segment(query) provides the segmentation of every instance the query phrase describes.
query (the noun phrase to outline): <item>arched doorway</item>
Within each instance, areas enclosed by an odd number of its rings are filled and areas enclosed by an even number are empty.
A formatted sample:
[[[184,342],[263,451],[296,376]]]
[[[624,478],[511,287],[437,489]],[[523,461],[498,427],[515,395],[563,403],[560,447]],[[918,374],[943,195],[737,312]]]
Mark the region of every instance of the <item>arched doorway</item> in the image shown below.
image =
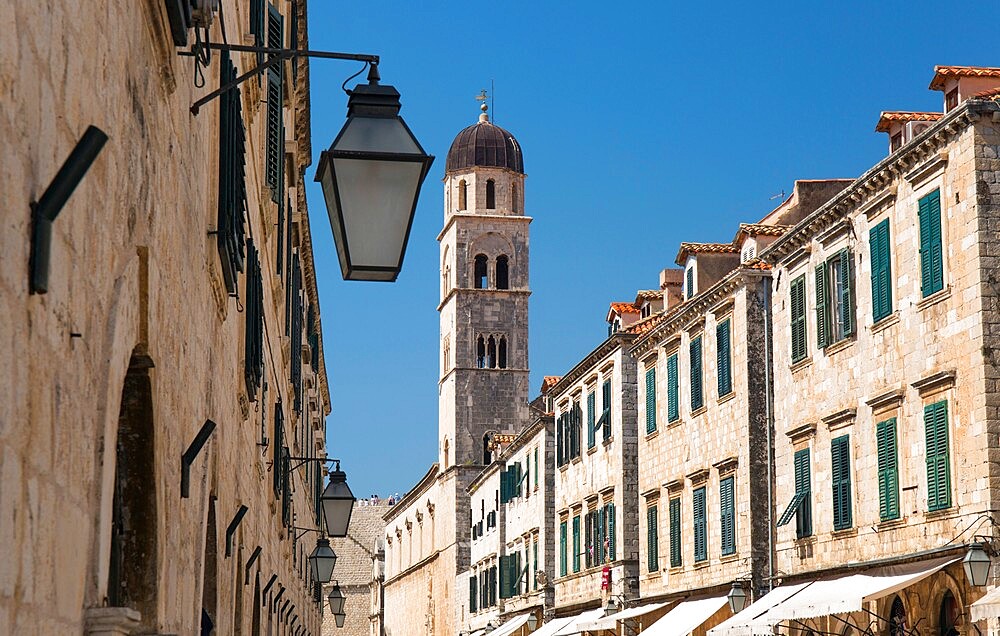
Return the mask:
[[[902,600],[899,596],[895,596],[891,604],[889,613],[888,630],[889,636],[906,636],[907,630],[906,611]]]
[[[957,624],[961,613],[961,609],[952,592],[949,590],[945,592],[940,605],[938,621],[940,636],[958,636]]]

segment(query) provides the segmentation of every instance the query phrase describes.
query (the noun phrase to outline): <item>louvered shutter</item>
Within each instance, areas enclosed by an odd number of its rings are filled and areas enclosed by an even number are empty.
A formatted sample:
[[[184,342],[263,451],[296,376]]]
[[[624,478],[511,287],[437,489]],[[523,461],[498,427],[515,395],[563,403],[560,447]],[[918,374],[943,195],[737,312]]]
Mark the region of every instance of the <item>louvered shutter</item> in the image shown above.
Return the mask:
[[[797,362],[805,358],[807,354],[807,340],[805,294],[805,275],[797,277],[791,284],[790,291],[791,321],[792,361]]]
[[[300,263],[298,253],[294,253],[293,258],[292,281],[292,291],[291,302],[292,306],[291,345],[291,382],[293,389],[293,410],[297,413],[302,414],[303,393],[302,380],[302,334],[303,312],[302,283]]]
[[[580,570],[580,517],[578,516],[574,516],[572,522],[572,553],[573,572],[579,572]]]
[[[238,291],[238,273],[244,271],[245,221],[247,206],[245,175],[245,135],[241,111],[241,98],[239,88],[234,87],[220,94],[219,143],[219,170],[216,239],[224,281],[228,294],[235,295]],[[221,57],[220,83],[225,84],[236,78],[237,72],[227,52],[222,52]]]
[[[647,567],[649,573],[658,572],[658,539],[657,516],[657,506],[651,506],[647,508]]]
[[[717,357],[717,374],[718,393],[719,397],[727,395],[732,392],[731,361],[731,337],[730,330],[731,321],[727,319],[717,326],[716,331]]]
[[[506,555],[499,555],[499,599],[505,599],[509,597],[508,589],[509,585],[509,572],[508,563],[509,557]]]
[[[616,553],[615,511],[615,507],[614,503],[608,503],[606,509],[606,515],[608,531],[608,562],[614,562]]]
[[[670,565],[672,567],[678,567],[682,566],[681,525],[681,501],[679,497],[669,500]]]
[[[655,366],[646,370],[645,377],[645,390],[646,430],[647,434],[656,431],[656,381]]]
[[[283,407],[281,401],[275,405],[274,418],[274,428],[273,439],[271,440],[272,456],[272,485],[275,498],[279,498],[281,495],[282,482],[281,471],[281,449],[284,443],[283,424]]]
[[[844,435],[831,440],[831,459],[833,494],[834,529],[839,530],[851,527],[852,521],[850,454],[849,435]]]
[[[679,388],[678,365],[678,355],[675,353],[668,357],[667,362],[668,418],[668,422],[676,422],[679,418]]]
[[[562,466],[563,462],[563,415],[561,415],[557,418],[556,427],[556,444],[557,466]]]
[[[595,438],[596,400],[596,394],[592,390],[587,397],[587,437],[588,449],[594,447],[596,443]]]
[[[827,267],[825,263],[822,263],[816,267],[815,276],[816,311],[817,321],[817,345],[820,349],[824,349],[829,343],[830,326],[828,312],[828,296]]]
[[[266,139],[266,153],[265,171],[266,183],[272,192],[272,200],[280,204],[282,200],[283,165],[283,119],[282,115],[283,93],[283,62],[279,62],[268,68]],[[268,47],[277,49],[284,48],[284,18],[274,5],[268,4],[267,39]]]
[[[853,260],[852,253],[848,250],[843,250],[839,253],[839,257],[841,276],[841,302],[840,306],[841,312],[840,320],[843,327],[843,333],[845,337],[854,333],[854,282]]]
[[[699,562],[707,559],[707,542],[706,511],[706,492],[704,487],[696,489],[693,493],[693,520],[694,542],[694,561]]]
[[[491,607],[497,605],[497,588],[498,570],[497,566],[493,566],[488,571],[487,587],[490,604]]]
[[[252,239],[247,238],[247,259],[246,296],[244,316],[245,324],[244,370],[246,387],[250,401],[256,401],[258,392],[262,383],[263,373],[263,287],[261,267],[257,250]]]
[[[942,239],[941,226],[940,194],[937,190],[920,199],[918,209],[920,232],[921,288],[922,296],[926,297],[942,289],[943,283]]]
[[[928,493],[928,509],[932,511],[945,509],[951,506],[948,426],[947,411],[947,401],[941,401],[924,407]]]
[[[251,0],[249,21],[250,25],[250,32],[254,37],[254,46],[259,47],[264,47],[266,43],[264,31],[266,19],[265,16],[265,0]],[[258,67],[263,64],[264,56],[264,52],[256,52],[256,63]],[[258,74],[258,86],[261,82],[261,76]]]
[[[523,483],[524,471],[520,462],[513,464],[513,473],[514,485],[512,494],[512,498],[517,497],[521,497],[523,494]]]
[[[477,577],[474,575],[469,578],[469,605],[471,614],[477,612]]]
[[[720,513],[721,555],[730,555],[736,553],[735,536],[735,512],[734,489],[734,477],[730,476],[720,481]]]
[[[533,587],[536,591],[538,588],[538,582],[537,573],[539,569],[538,558],[538,542],[536,536],[536,540],[532,544],[532,560],[533,564],[532,571],[532,577]]]
[[[560,575],[564,577],[567,573],[567,522],[563,520],[560,524]]]
[[[609,379],[603,383],[603,399],[602,408],[606,416],[603,425],[603,440],[611,439],[612,429],[612,419],[611,415],[612,401],[612,381]]]
[[[585,563],[585,567],[589,568],[594,565],[593,540],[593,514],[588,512],[584,517],[584,541]]]
[[[688,267],[686,274],[685,299],[693,298],[694,292],[694,267]]]
[[[700,409],[703,405],[702,364],[702,339],[700,335],[690,342],[690,373],[691,395],[691,407],[692,411]]]
[[[877,423],[876,433],[877,439],[878,469],[880,508],[880,519],[884,521],[899,518],[898,469],[896,434],[896,417]]]
[[[891,285],[891,269],[889,243],[889,220],[885,219],[870,230],[869,235],[871,270],[873,321],[877,322],[892,313]]]
[[[803,494],[803,499],[797,508],[796,517],[797,536],[801,538],[812,534],[811,515],[811,491],[810,456],[809,449],[803,449],[795,452],[794,459],[794,470],[796,494]]]

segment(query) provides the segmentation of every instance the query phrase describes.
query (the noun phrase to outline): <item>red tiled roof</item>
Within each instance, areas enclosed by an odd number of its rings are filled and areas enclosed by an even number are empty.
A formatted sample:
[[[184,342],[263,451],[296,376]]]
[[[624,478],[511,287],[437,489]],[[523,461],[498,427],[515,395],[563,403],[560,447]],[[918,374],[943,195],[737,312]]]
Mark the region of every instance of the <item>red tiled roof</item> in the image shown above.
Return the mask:
[[[659,290],[638,290],[636,298],[635,305],[639,306],[642,301],[649,301],[661,299],[663,298],[663,292]]]
[[[780,237],[794,226],[787,225],[776,225],[753,223],[741,223],[732,243],[735,249],[743,236],[767,236]]]
[[[741,265],[743,268],[759,270],[763,271],[767,271],[771,269],[771,266],[767,263],[755,258],[750,260],[746,262]]]
[[[932,112],[887,111],[882,111],[878,122],[875,128],[875,132],[888,132],[891,122],[928,121],[938,121],[943,115],[942,113]]]
[[[545,393],[553,386],[558,383],[562,376],[544,376],[542,385],[541,389],[541,393]]]
[[[1000,68],[992,67],[956,66],[935,66],[934,70],[935,74],[929,87],[932,90],[943,90],[944,86],[944,78],[949,77],[995,77],[1000,78]]]
[[[661,322],[664,317],[665,313],[661,311],[653,314],[621,330],[626,333],[631,333],[641,335],[645,334],[652,330],[655,326]]]
[[[639,313],[640,310],[633,303],[623,302],[612,302],[610,305],[610,311],[620,314],[633,313]]]
[[[677,256],[675,262],[682,265],[684,260],[689,254],[706,253],[737,253],[738,249],[729,243],[704,243],[682,242]]]
[[[974,95],[975,98],[988,99],[993,99],[1000,98],[1000,87],[996,87],[998,88],[994,88],[982,91]]]

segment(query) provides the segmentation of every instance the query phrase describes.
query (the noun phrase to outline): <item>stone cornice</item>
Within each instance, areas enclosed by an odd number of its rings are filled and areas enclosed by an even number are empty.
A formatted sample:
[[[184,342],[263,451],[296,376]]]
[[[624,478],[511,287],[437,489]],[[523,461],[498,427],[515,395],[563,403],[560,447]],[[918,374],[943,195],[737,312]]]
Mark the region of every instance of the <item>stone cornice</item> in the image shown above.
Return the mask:
[[[549,389],[548,394],[556,396],[565,391],[579,380],[587,375],[590,370],[619,348],[624,348],[635,339],[636,335],[620,331],[608,337]]]
[[[898,179],[904,179],[919,167],[934,161],[945,145],[953,141],[966,129],[986,113],[997,112],[1000,108],[996,103],[977,100],[969,100],[945,115],[941,119],[902,148],[891,154],[856,179],[851,184],[797,224],[794,228],[779,238],[759,255],[760,259],[773,265],[781,264],[789,254],[802,247],[827,228],[856,211],[866,209],[873,203],[877,205],[886,190]]]
[[[477,294],[498,295],[519,295],[530,296],[532,291],[524,289],[484,289],[457,287],[453,287],[437,306],[437,311],[441,311],[443,308],[459,291],[470,292]]]
[[[387,586],[407,576],[413,572],[421,569],[438,558],[440,551],[435,551],[425,558],[386,580],[383,585]]]
[[[955,369],[951,369],[930,374],[912,383],[911,386],[923,397],[933,393],[936,391],[951,388],[955,383],[957,373]]]
[[[502,453],[501,458],[505,460],[524,447],[540,431],[547,428],[548,425],[554,423],[554,417],[552,414],[538,415],[528,427],[519,432],[514,440]]]
[[[445,235],[457,219],[497,221],[508,221],[525,222],[529,224],[533,221],[533,217],[520,215],[494,215],[456,212],[449,215],[445,222],[445,224],[437,237],[437,241],[441,241]]]
[[[439,471],[439,467],[438,463],[432,464],[427,472],[416,485],[382,516],[387,525],[425,492],[435,483]]]

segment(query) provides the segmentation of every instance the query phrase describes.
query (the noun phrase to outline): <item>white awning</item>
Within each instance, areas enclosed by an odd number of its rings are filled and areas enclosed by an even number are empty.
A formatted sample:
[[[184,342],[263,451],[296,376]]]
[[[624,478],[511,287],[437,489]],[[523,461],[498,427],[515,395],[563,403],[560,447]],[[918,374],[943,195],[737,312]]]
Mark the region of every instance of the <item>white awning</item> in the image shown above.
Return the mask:
[[[1000,588],[993,588],[986,595],[970,605],[970,617],[973,622],[987,619],[1000,617]]]
[[[528,615],[521,615],[507,621],[490,633],[490,636],[508,636],[517,630],[522,626],[528,622]]]
[[[816,581],[792,586],[782,595],[772,598],[774,594],[786,590],[785,586],[777,588],[743,611],[711,631],[709,636],[739,636],[772,634],[774,626],[783,621],[803,619],[864,610],[864,603],[887,596],[905,588],[958,561],[961,557],[949,557],[927,562],[880,568],[863,573]]]
[[[572,621],[573,621],[575,617],[569,617],[567,618],[560,618],[554,619],[542,625],[534,632],[532,632],[531,636],[553,636]]]
[[[724,595],[696,600],[688,600],[680,603],[642,632],[643,636],[686,636],[703,624],[729,602],[728,598]]]
[[[585,625],[594,621],[602,617],[605,609],[597,609],[586,611],[570,619],[565,626],[557,631],[552,632],[553,636],[568,636],[581,633],[585,631]]]
[[[663,603],[653,603],[624,610],[585,624],[580,624],[578,628],[582,631],[616,630],[618,622],[627,619],[646,614],[660,609],[670,604],[665,602]]]

